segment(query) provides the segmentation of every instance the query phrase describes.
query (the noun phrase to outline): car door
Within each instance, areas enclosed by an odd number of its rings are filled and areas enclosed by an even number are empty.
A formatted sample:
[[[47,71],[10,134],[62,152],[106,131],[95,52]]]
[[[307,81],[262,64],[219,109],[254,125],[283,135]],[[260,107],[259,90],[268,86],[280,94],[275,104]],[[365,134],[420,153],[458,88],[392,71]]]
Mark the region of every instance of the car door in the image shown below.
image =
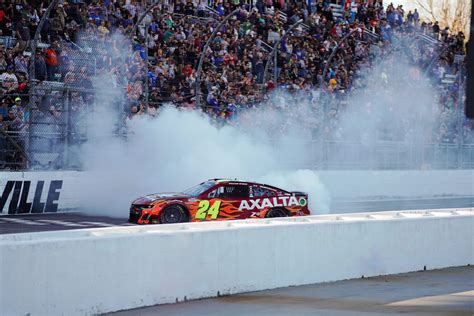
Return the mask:
[[[239,208],[242,200],[248,200],[249,196],[249,189],[247,184],[235,183],[223,183],[213,188],[200,199],[194,219],[199,221],[206,220],[216,220],[239,219],[244,218]]]
[[[262,218],[266,216],[267,211],[271,208],[273,204],[272,205],[273,198],[278,196],[279,192],[275,189],[261,185],[257,184],[253,184],[250,188],[250,192],[251,192],[250,196],[251,200],[251,212],[249,215],[250,218]]]

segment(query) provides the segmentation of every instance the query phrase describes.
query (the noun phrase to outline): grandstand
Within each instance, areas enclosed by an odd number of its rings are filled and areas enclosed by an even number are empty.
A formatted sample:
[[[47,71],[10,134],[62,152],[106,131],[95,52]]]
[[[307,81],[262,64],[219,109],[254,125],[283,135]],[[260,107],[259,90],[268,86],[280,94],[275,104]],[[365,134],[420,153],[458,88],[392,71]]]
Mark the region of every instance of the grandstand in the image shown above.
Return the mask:
[[[0,7],[0,80],[2,84],[0,111],[0,167],[7,169],[57,169],[82,167],[70,156],[88,137],[81,119],[94,110],[94,103],[103,101],[104,91],[98,94],[95,82],[101,78],[113,78],[110,83],[124,95],[114,95],[113,109],[121,112],[116,133],[127,133],[127,122],[143,115],[156,116],[166,103],[180,108],[202,110],[218,124],[237,124],[240,118],[269,107],[275,107],[275,96],[284,95],[286,104],[302,104],[317,109],[302,118],[301,125],[309,131],[308,146],[314,147],[314,167],[321,168],[448,168],[472,167],[474,163],[473,123],[463,118],[465,75],[465,36],[461,32],[457,34],[441,33],[432,22],[423,22],[399,7],[381,5],[382,1],[315,1],[308,7],[306,1],[170,1],[54,1],[5,1]],[[341,131],[341,117],[351,105],[353,96],[370,83],[362,73],[393,57],[403,55],[407,62],[431,79],[429,84],[436,89],[438,104],[432,104],[437,116],[432,128],[415,142],[405,132],[398,138],[393,137],[394,132],[404,128],[398,125],[375,135],[373,151],[368,153],[364,146],[365,136]]]

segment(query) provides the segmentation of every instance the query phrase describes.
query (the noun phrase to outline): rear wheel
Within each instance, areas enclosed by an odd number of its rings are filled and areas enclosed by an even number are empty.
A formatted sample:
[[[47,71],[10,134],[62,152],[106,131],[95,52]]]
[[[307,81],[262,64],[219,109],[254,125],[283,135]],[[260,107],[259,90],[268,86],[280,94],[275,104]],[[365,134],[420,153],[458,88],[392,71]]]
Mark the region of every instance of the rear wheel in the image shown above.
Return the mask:
[[[266,218],[286,217],[288,217],[289,216],[285,209],[281,208],[273,208],[266,214]]]
[[[189,221],[189,217],[187,212],[182,206],[178,205],[170,205],[161,211],[160,216],[160,223],[165,224],[187,222]]]

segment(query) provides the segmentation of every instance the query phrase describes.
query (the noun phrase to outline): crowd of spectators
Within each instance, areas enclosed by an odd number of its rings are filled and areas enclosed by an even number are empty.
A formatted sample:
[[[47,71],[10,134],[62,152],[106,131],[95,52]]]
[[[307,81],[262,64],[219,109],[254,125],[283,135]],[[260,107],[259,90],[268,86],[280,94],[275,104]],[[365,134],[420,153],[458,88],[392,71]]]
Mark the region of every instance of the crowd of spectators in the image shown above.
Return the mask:
[[[465,54],[465,37],[463,33],[452,34],[448,28],[440,28],[439,23],[422,21],[417,10],[407,12],[400,6],[384,3],[380,0],[343,2],[342,12],[336,11],[330,0],[317,0],[310,6],[299,0],[216,1],[186,0],[164,1],[155,5],[136,30],[132,28],[149,5],[147,1],[79,0],[57,1],[39,35],[39,45],[33,45],[38,25],[50,1],[5,0],[0,3],[0,81],[2,86],[0,97],[0,130],[21,134],[27,130],[33,110],[40,110],[40,117],[57,123],[64,122],[64,98],[68,98],[70,107],[68,115],[78,118],[94,102],[93,79],[105,74],[115,76],[114,85],[124,89],[126,97],[122,105],[128,121],[142,114],[156,115],[162,105],[171,102],[180,107],[193,108],[199,106],[219,123],[231,123],[247,109],[274,105],[273,91],[285,91],[285,103],[310,103],[319,117],[306,115],[304,125],[313,127],[313,135],[341,139],[343,134],[338,132],[338,121],[348,106],[348,99],[352,92],[367,86],[363,72],[383,57],[400,48],[412,64],[427,70],[439,92],[439,116],[435,130],[428,141],[456,143],[462,134],[466,142],[471,139],[472,124],[466,120],[459,130],[458,109],[463,102],[459,92],[463,84],[465,64],[457,56]],[[39,92],[54,83],[63,84],[73,88],[66,96],[60,92],[46,97],[47,92]],[[272,47],[286,35],[286,29],[301,19],[302,23],[280,42],[275,66],[269,58]],[[237,12],[217,31],[216,26],[236,8]],[[201,76],[197,78],[198,60],[205,53]],[[216,29],[216,35],[204,53],[204,45]],[[446,75],[452,75],[452,83],[444,84]],[[197,79],[201,82],[199,96],[196,90]],[[25,158],[10,156],[11,161]],[[124,46],[132,49],[124,55]]]

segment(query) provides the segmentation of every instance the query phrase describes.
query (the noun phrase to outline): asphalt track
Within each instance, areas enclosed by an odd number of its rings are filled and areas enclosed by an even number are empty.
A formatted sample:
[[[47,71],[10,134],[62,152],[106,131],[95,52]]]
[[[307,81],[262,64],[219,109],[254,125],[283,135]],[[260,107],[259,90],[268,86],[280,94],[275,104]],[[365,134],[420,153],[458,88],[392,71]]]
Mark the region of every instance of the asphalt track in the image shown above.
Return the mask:
[[[112,316],[191,315],[195,316],[204,315],[253,315],[257,316],[304,315],[344,316],[363,315],[433,315],[437,316],[452,315],[465,316],[474,314],[474,267],[461,267],[352,280],[277,289],[186,302],[175,304],[159,305],[114,313],[106,314]]]
[[[128,210],[124,210],[122,218],[114,218],[103,216],[97,216],[89,215],[94,212],[78,213],[80,212],[62,213],[36,214],[7,215],[0,217],[0,234],[5,234],[35,232],[91,228],[133,225],[127,222]],[[474,197],[445,197],[443,198],[419,199],[401,199],[379,200],[381,199],[351,201],[347,200],[334,201],[331,207],[331,213],[337,214],[342,213],[368,212],[398,210],[434,209],[439,208],[451,208],[474,207]]]

